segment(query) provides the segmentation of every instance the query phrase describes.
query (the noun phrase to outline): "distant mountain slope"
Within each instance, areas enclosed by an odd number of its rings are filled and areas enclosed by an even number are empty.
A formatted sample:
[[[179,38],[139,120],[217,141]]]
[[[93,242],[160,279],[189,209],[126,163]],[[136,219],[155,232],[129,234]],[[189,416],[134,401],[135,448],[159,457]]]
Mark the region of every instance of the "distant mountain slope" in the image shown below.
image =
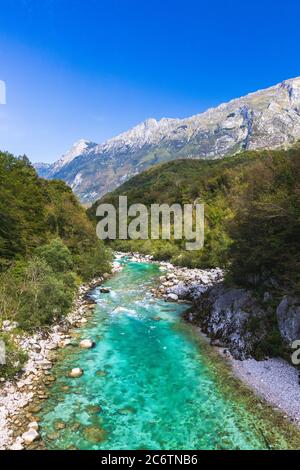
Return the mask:
[[[266,289],[262,283],[268,279],[273,279],[268,287],[280,291],[300,293],[300,148],[298,143],[288,150],[248,151],[234,156],[212,161],[190,160],[178,160],[158,165],[135,176],[112,192],[105,195],[88,209],[88,215],[92,220],[97,221],[96,212],[99,203],[112,203],[117,209],[120,195],[127,196],[128,204],[141,203],[149,207],[153,203],[166,204],[203,202],[205,209],[205,226],[204,249],[186,252],[185,240],[117,240],[111,242],[113,248],[125,251],[137,251],[154,255],[158,259],[170,259],[173,263],[187,266],[204,268],[220,266],[229,269],[231,280],[238,285],[247,286],[251,285],[260,286],[263,294]]]
[[[188,253],[185,248],[185,240],[168,241],[164,240],[117,240],[112,242],[112,247],[126,251],[137,251],[154,255],[157,259],[171,259],[176,264],[181,264],[193,267],[209,268],[219,266],[226,267],[229,241],[225,228],[226,223],[232,216],[231,205],[228,194],[237,178],[251,166],[252,162],[266,158],[267,151],[259,152],[244,152],[238,155],[216,160],[211,160],[181,159],[157,165],[135,176],[110,193],[108,193],[90,207],[87,212],[91,220],[97,222],[96,212],[98,205],[104,203],[112,204],[118,209],[120,195],[127,196],[128,206],[137,203],[142,203],[149,207],[152,204],[180,204],[193,203],[196,199],[205,202],[205,215],[206,219],[205,236],[205,245],[203,250]]]
[[[61,159],[47,169],[36,164],[37,171],[45,177],[62,179],[68,183],[84,202],[92,201],[117,187],[132,176],[137,174],[149,167],[161,162],[185,158],[214,159],[232,155],[242,150],[252,150],[270,148],[288,147],[300,138],[300,77],[298,77],[261,91],[236,99],[200,114],[184,119],[149,119],[126,132],[99,145],[86,141],[80,141]]]

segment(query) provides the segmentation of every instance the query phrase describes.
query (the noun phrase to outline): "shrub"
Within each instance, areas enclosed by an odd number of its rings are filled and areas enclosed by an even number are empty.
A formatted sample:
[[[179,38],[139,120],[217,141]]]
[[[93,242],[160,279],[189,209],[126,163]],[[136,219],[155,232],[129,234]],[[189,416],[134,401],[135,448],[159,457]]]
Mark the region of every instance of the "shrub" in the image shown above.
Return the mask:
[[[62,241],[61,239],[53,239],[48,245],[44,245],[36,249],[36,255],[40,258],[44,259],[48,265],[54,272],[59,273],[64,273],[71,270],[73,267],[73,263],[72,256],[70,251]]]
[[[22,350],[15,342],[11,336],[7,333],[0,333],[0,341],[4,341],[6,352],[6,364],[0,365],[0,376],[7,379],[11,378],[22,369],[22,365],[23,366],[27,359],[27,353]]]

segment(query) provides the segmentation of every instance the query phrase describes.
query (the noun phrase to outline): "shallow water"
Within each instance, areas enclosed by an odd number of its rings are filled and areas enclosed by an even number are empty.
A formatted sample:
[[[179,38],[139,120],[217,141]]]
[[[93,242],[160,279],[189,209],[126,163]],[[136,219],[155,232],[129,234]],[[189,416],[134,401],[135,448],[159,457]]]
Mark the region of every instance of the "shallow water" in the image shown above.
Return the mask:
[[[162,273],[155,264],[125,262],[124,270],[104,284],[112,289],[109,294],[101,294],[97,288],[93,294],[97,304],[94,314],[87,326],[79,330],[80,338],[92,338],[96,343],[96,347],[90,350],[80,350],[76,347],[69,347],[52,371],[58,378],[50,390],[50,398],[46,401],[40,415],[42,434],[48,449],[65,449],[75,447],[79,449],[178,449],[265,449],[266,443],[257,427],[256,417],[243,402],[225,393],[201,344],[190,326],[185,325],[180,316],[187,306],[153,299],[149,292]],[[67,372],[74,367],[83,367],[84,375],[77,379],[67,378]],[[62,422],[66,423],[64,429],[57,429]]]

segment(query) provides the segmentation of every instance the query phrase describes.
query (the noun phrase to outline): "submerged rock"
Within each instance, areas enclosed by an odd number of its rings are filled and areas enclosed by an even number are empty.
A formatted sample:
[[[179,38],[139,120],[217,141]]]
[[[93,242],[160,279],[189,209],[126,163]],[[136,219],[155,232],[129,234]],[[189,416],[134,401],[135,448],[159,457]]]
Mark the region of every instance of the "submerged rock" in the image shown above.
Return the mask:
[[[98,405],[89,405],[87,408],[87,412],[90,414],[97,414],[101,412],[102,410],[102,408]]]
[[[100,290],[101,293],[110,293],[110,289],[105,287],[101,287]]]
[[[96,370],[96,375],[100,377],[105,377],[107,374],[108,373],[104,370],[98,370],[97,372]]]
[[[59,439],[59,433],[55,432],[56,433],[51,433],[47,435],[47,439],[55,441],[55,440]]]
[[[55,430],[58,430],[56,431],[62,430],[66,428],[66,423],[62,421],[56,421],[54,425]]]
[[[99,428],[95,426],[89,426],[84,429],[83,433],[86,440],[92,443],[99,443],[105,440],[106,438],[106,432],[103,428]]]
[[[43,406],[37,405],[35,406],[29,407],[29,410],[30,412],[36,414],[34,413],[39,413],[41,411],[42,407]]]
[[[122,415],[126,415],[135,413],[136,410],[132,407],[128,406],[130,407],[126,407],[118,410],[118,413]]]

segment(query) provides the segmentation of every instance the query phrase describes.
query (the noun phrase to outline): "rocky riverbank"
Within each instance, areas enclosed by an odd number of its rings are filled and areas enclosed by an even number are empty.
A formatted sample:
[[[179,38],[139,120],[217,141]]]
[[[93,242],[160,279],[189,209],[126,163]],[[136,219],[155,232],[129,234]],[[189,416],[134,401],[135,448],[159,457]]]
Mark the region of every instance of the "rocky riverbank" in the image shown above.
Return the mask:
[[[47,399],[47,387],[56,379],[51,373],[52,366],[57,359],[57,350],[73,345],[76,340],[72,335],[71,329],[85,325],[95,306],[95,302],[89,295],[90,291],[101,284],[110,274],[105,274],[89,283],[80,287],[70,314],[59,323],[32,335],[15,335],[15,340],[22,349],[28,353],[28,359],[21,372],[13,379],[6,382],[3,378],[0,387],[0,449],[22,450],[28,446],[33,447],[43,448],[43,444],[40,439],[38,419],[35,415],[41,407],[43,400]],[[18,325],[12,322],[4,321],[2,327],[3,331],[13,332]],[[114,263],[113,272],[119,271],[120,267],[118,263]]]
[[[271,358],[257,361],[252,357],[270,332],[270,328],[274,327],[271,320],[275,312],[269,307],[267,294],[262,304],[257,300],[250,291],[243,289],[236,289],[225,287],[222,281],[223,274],[221,270],[194,270],[182,269],[166,264],[167,273],[161,278],[161,286],[157,289],[157,293],[168,300],[179,301],[192,301],[192,307],[185,316],[186,320],[196,325],[210,338],[210,344],[215,347],[224,358],[230,362],[234,374],[255,392],[269,403],[285,417],[300,427],[300,391],[298,370],[291,364],[281,358]],[[284,340],[298,337],[299,329],[299,306],[294,300],[284,298],[279,304],[275,313],[278,323],[278,330]]]
[[[284,416],[284,418],[288,419],[296,425],[300,426],[300,387],[298,381],[298,370],[286,361],[280,358],[271,358],[266,360],[258,361],[254,359],[249,359],[242,361],[236,360],[231,357],[229,359],[233,369],[234,375],[236,376],[246,384],[260,396],[273,406],[274,409],[281,412]]]
[[[159,286],[152,291],[153,295],[168,301],[191,303],[191,309],[185,314],[185,319],[195,325],[199,333],[206,335],[211,344],[225,360],[229,361],[234,375],[240,379],[257,394],[271,404],[275,410],[280,411],[285,418],[300,426],[300,389],[297,368],[281,358],[272,358],[258,361],[252,357],[259,345],[266,337],[270,330],[270,324],[271,310],[268,302],[270,297],[266,293],[261,304],[249,290],[228,288],[223,283],[224,272],[220,269],[205,270],[182,268],[166,262],[159,262],[162,273]],[[277,318],[279,331],[282,336],[283,340],[292,340],[299,332],[299,303],[286,296],[279,304],[275,312]],[[146,257],[135,253],[130,255],[134,261],[152,261],[151,256]]]
[[[152,290],[152,295],[168,301],[190,303],[191,307],[185,316],[186,320],[194,324],[196,329],[206,334],[210,342],[224,358],[230,362],[234,374],[274,407],[284,413],[293,423],[300,424],[300,390],[297,370],[283,359],[272,359],[257,361],[251,357],[254,350],[268,330],[268,296],[265,307],[254,298],[249,291],[242,289],[231,289],[224,286],[223,281],[224,274],[221,269],[201,270],[175,266],[167,262],[155,262],[150,255],[145,256],[135,253],[116,253],[113,272],[123,269],[120,262],[124,256],[136,262],[153,262],[159,265],[161,272],[158,286]],[[0,386],[0,449],[44,448],[39,433],[39,424],[36,415],[41,408],[43,401],[47,399],[47,388],[55,379],[51,372],[51,368],[56,360],[58,351],[78,342],[71,330],[86,323],[94,308],[94,302],[88,293],[103,282],[103,276],[80,288],[71,313],[64,321],[32,336],[23,336],[18,338],[18,343],[28,353],[29,358],[22,372],[14,380],[3,382]],[[284,334],[290,333],[289,311],[294,319],[298,306],[289,299],[280,303],[278,322],[284,326]],[[5,321],[1,327],[6,331],[11,331],[18,326]]]

